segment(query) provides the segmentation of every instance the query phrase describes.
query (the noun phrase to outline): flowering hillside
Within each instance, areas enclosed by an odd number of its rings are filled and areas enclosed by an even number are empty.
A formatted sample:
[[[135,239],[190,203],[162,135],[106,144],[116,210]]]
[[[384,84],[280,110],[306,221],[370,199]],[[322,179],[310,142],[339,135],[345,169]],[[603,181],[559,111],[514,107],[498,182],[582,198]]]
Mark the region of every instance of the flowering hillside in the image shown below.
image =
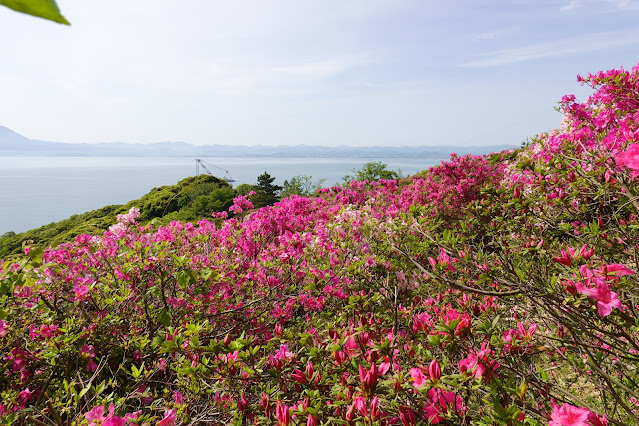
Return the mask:
[[[631,71],[614,70],[578,78],[594,92],[583,104],[566,95],[560,104],[564,115],[561,129],[539,136],[526,148],[485,157],[457,156],[407,181],[352,182],[349,186],[324,189],[315,197],[292,196],[270,207],[254,210],[249,196],[235,198],[230,220],[223,214],[194,225],[177,222],[157,229],[137,225],[138,210],[133,209],[101,236],[80,235],[74,242],[45,249],[33,248],[15,262],[3,262],[0,286],[0,423],[44,425],[174,425],[178,424],[351,425],[509,425],[590,426],[639,424],[639,287],[636,277],[639,231],[639,65]]]

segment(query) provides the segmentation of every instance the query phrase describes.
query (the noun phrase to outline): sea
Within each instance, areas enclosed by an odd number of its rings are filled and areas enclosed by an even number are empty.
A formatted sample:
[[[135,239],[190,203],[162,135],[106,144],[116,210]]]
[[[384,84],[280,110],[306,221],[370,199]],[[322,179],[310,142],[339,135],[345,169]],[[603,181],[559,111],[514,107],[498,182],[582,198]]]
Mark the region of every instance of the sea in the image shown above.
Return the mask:
[[[108,205],[123,204],[141,197],[156,187],[175,184],[182,179],[207,172],[201,167],[196,166],[195,158],[189,157],[0,157],[0,236],[8,232],[22,232]],[[255,184],[259,175],[266,172],[276,179],[274,183],[279,184],[298,175],[312,176],[314,180],[325,179],[324,187],[329,187],[341,183],[343,177],[370,161],[384,162],[389,170],[399,171],[406,176],[414,174],[440,162],[440,159],[406,158],[350,158],[230,157],[204,158],[206,167],[216,176],[221,178],[227,175],[235,179],[234,186],[244,183]]]

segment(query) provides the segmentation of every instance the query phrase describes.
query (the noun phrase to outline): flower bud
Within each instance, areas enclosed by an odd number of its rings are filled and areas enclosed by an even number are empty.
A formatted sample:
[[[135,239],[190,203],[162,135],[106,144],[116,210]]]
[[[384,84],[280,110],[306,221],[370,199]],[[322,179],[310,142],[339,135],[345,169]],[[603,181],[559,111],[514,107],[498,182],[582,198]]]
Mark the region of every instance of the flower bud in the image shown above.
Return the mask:
[[[305,372],[308,379],[311,380],[313,376],[314,372],[314,370],[312,362],[309,360],[307,364]]]
[[[300,384],[306,384],[307,382],[306,376],[305,375],[301,370],[297,369],[296,368],[292,374],[292,378],[297,382]]]
[[[430,364],[429,367],[429,372],[430,380],[434,382],[438,382],[441,377],[441,369],[440,365],[436,359],[433,359]]]

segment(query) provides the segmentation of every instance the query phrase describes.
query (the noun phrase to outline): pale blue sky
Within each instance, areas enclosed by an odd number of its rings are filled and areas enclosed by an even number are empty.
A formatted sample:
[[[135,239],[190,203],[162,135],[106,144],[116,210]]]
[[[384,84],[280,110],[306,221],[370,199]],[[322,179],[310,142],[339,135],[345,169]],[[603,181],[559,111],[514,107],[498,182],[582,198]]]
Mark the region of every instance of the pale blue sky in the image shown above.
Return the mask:
[[[196,144],[296,145],[464,145],[517,144],[538,133],[558,127],[562,116],[553,109],[563,94],[573,93],[582,99],[590,92],[575,81],[576,75],[623,66],[629,69],[639,61],[639,0],[469,0],[465,1],[397,0],[108,0],[57,0],[71,28],[0,8],[0,123],[30,138],[67,142],[133,142],[183,141]]]

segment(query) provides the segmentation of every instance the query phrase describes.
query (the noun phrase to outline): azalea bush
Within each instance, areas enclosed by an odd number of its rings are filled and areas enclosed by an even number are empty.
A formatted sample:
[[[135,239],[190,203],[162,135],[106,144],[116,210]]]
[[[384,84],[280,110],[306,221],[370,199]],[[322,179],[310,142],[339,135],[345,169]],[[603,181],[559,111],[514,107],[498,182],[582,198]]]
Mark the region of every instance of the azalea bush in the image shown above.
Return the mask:
[[[482,157],[453,155],[450,160],[406,180],[353,181],[347,186],[320,189],[315,197],[290,196],[272,206],[253,209],[254,192],[238,196],[228,210],[196,224],[175,222],[159,227],[139,225],[140,210],[133,208],[103,235],[79,235],[74,241],[49,248],[26,247],[23,257],[2,263],[0,279],[0,422],[9,424],[148,425],[202,424],[355,425],[625,425],[639,423],[637,277],[639,144],[639,66],[630,71],[614,70],[578,78],[593,87],[593,95],[582,103],[567,95],[560,105],[565,116],[560,129],[538,136],[529,147]]]

